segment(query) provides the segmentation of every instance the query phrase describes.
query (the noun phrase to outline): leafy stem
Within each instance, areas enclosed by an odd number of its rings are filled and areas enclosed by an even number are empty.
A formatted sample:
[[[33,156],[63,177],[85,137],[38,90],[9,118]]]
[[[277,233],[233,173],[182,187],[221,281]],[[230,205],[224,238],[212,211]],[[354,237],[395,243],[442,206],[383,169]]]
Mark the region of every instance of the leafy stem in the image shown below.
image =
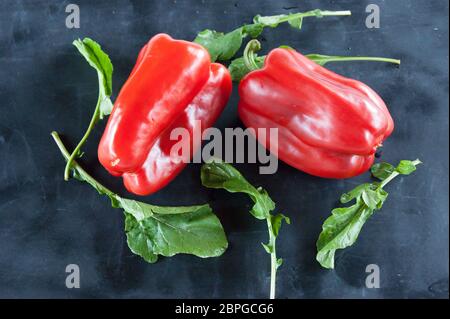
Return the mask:
[[[110,99],[112,92],[112,79],[113,67],[108,55],[104,52],[99,44],[89,38],[85,38],[82,40],[78,39],[73,42],[73,44],[83,56],[88,63],[97,71],[99,88],[97,103],[88,127],[84,135],[68,158],[64,173],[64,180],[69,180],[70,170],[74,160],[82,155],[81,148],[86,142],[93,129],[98,121],[108,115],[109,115],[112,109],[112,103]]]
[[[115,196],[115,193],[99,182],[82,168],[76,161],[72,159],[72,164],[69,170],[72,169],[82,175],[87,182],[92,185],[95,184],[98,191],[107,195],[108,196]],[[51,134],[54,140],[62,154],[67,162],[71,157],[71,155],[65,146],[60,138],[59,134],[54,130]],[[74,153],[72,151],[72,156]]]
[[[403,171],[403,173],[400,169],[396,169],[392,171],[388,177],[384,178],[380,184],[379,184],[378,188],[381,189],[395,178],[400,175],[402,174],[406,175],[407,171]],[[415,159],[417,160],[411,161],[409,165],[410,165],[411,172],[414,171],[416,166],[422,163],[419,159]],[[376,168],[376,165],[375,167],[373,170],[377,169]],[[414,169],[411,167],[414,166]]]
[[[115,193],[99,182],[87,172],[74,160],[71,166],[74,178],[90,185],[100,194],[109,197],[112,207],[124,209],[125,219],[125,230],[128,245],[131,251],[150,263],[156,262],[159,255],[169,257],[180,253],[191,254],[202,258],[219,256],[223,254],[228,244],[223,228],[219,220],[209,205],[166,207],[168,206],[157,206],[122,197]],[[70,154],[62,142],[57,132],[52,132],[51,134],[59,149],[66,160],[70,159]]]
[[[245,193],[251,198],[254,204],[250,212],[254,217],[260,220],[266,220],[269,236],[269,240],[267,244],[262,243],[263,247],[270,256],[271,264],[270,287],[269,297],[274,300],[276,292],[276,275],[278,267],[282,265],[282,259],[278,259],[276,255],[276,239],[279,233],[280,228],[283,221],[290,225],[290,219],[282,214],[274,215],[270,213],[275,209],[275,204],[265,190],[260,187],[256,188],[247,181],[238,170],[229,164],[217,159],[213,160],[203,165],[201,171],[201,179],[204,186],[211,188],[224,189],[232,193]]]
[[[301,30],[303,19],[307,17],[314,17],[321,18],[327,16],[346,16],[351,15],[351,11],[330,11],[317,9],[306,12],[268,16],[262,16],[258,15],[253,18],[253,23],[244,25],[230,32],[226,33],[219,32],[207,29],[200,32],[194,40],[194,42],[199,43],[209,51],[212,62],[219,61],[226,61],[231,60],[242,46],[243,39],[247,37],[256,38],[261,34],[266,27],[275,28],[281,23],[287,22],[294,28]]]
[[[378,163],[373,165],[371,171],[373,176],[380,180],[380,182],[366,183],[358,186],[341,196],[340,201],[343,205],[354,200],[354,204],[350,206],[333,209],[331,216],[326,219],[322,227],[322,231],[317,242],[317,251],[316,260],[325,268],[334,268],[334,259],[336,250],[348,247],[355,243],[366,221],[373,215],[375,211],[380,210],[388,196],[388,194],[383,188],[396,177],[400,175],[408,175],[415,171],[421,161],[417,159],[412,161],[407,160],[403,160],[395,167],[388,163]]]

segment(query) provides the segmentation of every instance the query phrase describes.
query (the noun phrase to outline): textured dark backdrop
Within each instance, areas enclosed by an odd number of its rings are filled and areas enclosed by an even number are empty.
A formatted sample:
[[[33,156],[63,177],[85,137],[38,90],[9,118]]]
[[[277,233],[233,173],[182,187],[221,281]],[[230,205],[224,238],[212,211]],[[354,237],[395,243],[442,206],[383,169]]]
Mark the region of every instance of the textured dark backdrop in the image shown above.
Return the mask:
[[[266,15],[318,8],[334,10],[352,9],[353,17],[308,19],[300,32],[285,26],[265,31],[263,44],[266,49],[287,43],[305,53],[389,56],[403,59],[401,69],[391,65],[366,62],[328,65],[334,71],[367,82],[385,99],[396,122],[396,130],[384,145],[382,159],[392,162],[419,157],[425,162],[413,176],[397,180],[387,187],[390,195],[385,207],[366,224],[356,245],[339,253],[335,271],[322,270],[315,261],[315,243],[322,223],[336,204],[340,194],[361,182],[369,180],[369,174],[343,181],[321,179],[309,176],[283,164],[275,176],[258,176],[256,165],[238,165],[249,180],[266,188],[277,203],[280,211],[292,217],[293,225],[283,228],[278,244],[279,255],[286,260],[278,275],[278,297],[285,298],[347,297],[357,298],[407,297],[448,297],[448,218],[449,214],[448,189],[449,150],[448,145],[448,1],[391,0],[299,1],[73,1],[81,7],[81,29],[71,31],[65,27],[67,1],[0,1],[0,297],[177,297],[214,297],[265,298],[269,287],[269,258],[260,245],[266,238],[266,225],[253,219],[248,213],[250,204],[246,197],[203,188],[199,179],[200,165],[191,165],[169,186],[157,194],[144,199],[154,203],[170,205],[209,202],[222,220],[231,246],[222,257],[205,260],[185,255],[162,259],[152,266],[130,252],[125,241],[122,212],[111,208],[107,200],[99,197],[91,188],[74,181],[64,182],[62,177],[64,162],[50,136],[51,129],[59,131],[71,148],[80,138],[86,127],[96,102],[97,90],[96,75],[71,44],[75,38],[89,36],[101,43],[114,63],[114,93],[118,91],[130,72],[139,48],[152,36],[159,32],[166,32],[176,38],[193,39],[197,31],[208,28],[226,31],[250,20],[257,13]],[[125,192],[120,181],[108,176],[97,162],[96,147],[104,125],[99,125],[90,139],[82,163],[96,176],[119,193]],[[235,111],[239,96],[235,92],[217,124],[219,128],[241,126]],[[364,285],[366,264],[377,263],[381,269],[381,289],[366,289]],[[381,9],[381,28],[370,30],[365,27],[365,7],[370,3],[378,3]],[[71,262],[81,267],[81,290],[65,288],[65,268]]]

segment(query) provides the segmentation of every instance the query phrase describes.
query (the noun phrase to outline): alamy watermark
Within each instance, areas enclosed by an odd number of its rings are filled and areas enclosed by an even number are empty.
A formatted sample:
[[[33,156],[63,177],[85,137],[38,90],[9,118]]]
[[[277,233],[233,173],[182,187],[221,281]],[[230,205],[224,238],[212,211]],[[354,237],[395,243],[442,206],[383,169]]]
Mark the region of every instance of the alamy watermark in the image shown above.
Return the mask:
[[[65,283],[66,287],[70,289],[75,288],[80,288],[80,270],[78,265],[76,264],[70,264],[66,266],[65,272],[69,274],[66,278]]]
[[[365,283],[366,287],[370,289],[376,288],[380,288],[380,269],[378,265],[376,264],[369,264],[368,266],[367,264],[365,271],[369,274],[366,278]]]
[[[182,127],[173,129],[170,133],[170,140],[175,141],[170,150],[170,156],[173,161],[187,163],[199,163],[208,161],[212,157],[219,158],[229,163],[260,163],[259,174],[275,174],[278,168],[278,128],[260,128],[256,129],[250,128],[225,128],[223,137],[222,131],[216,128],[206,128],[202,135],[201,121],[196,120],[192,131]],[[202,141],[208,142],[200,149]],[[199,150],[195,152],[193,157],[190,156],[194,150]]]
[[[371,29],[374,28],[379,29],[380,27],[380,9],[378,5],[374,4],[369,4],[366,8],[366,13],[370,13],[369,14],[366,18],[365,23],[367,28]]]
[[[65,24],[68,29],[75,29],[73,28],[79,29],[80,27],[80,9],[78,5],[74,4],[68,4],[65,9],[65,12],[70,14],[66,17]]]

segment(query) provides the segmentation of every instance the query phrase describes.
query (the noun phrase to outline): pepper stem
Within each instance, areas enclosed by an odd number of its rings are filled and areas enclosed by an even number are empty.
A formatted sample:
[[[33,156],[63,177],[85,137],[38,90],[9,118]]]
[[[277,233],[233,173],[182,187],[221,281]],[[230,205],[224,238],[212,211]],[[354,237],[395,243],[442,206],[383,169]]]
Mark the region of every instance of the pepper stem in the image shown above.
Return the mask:
[[[255,39],[251,39],[247,44],[244,50],[243,57],[245,65],[250,71],[253,71],[259,69],[259,67],[255,59],[256,59],[256,54],[255,52],[259,51],[261,49],[261,45],[259,41]]]

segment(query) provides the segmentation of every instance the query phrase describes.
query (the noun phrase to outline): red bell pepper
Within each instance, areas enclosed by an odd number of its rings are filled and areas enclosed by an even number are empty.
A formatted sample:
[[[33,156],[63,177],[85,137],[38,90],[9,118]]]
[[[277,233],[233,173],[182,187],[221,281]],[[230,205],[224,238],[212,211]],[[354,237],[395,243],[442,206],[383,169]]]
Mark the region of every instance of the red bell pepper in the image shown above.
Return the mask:
[[[348,178],[359,174],[369,169],[373,162],[376,150],[393,131],[394,123],[384,101],[370,88],[361,82],[338,75],[319,65],[292,49],[286,48],[276,48],[269,53],[262,69],[252,71],[243,78],[239,86],[240,101],[238,108],[239,115],[245,126],[253,128],[278,128],[278,141],[271,141],[269,134],[265,134],[265,140],[260,142],[277,151],[279,159],[300,170],[316,176],[328,178]],[[250,57],[248,64],[252,65]],[[253,69],[257,68],[255,63]]]
[[[163,33],[152,38],[139,54],[135,67],[119,93],[98,148],[98,156],[101,163],[111,174],[123,177],[126,188],[131,192],[140,195],[145,195],[155,192],[169,183],[184,167],[189,159],[171,155],[171,147],[179,141],[169,139],[171,131],[178,127],[187,129],[190,135],[190,141],[181,141],[190,144],[190,158],[201,145],[195,145],[192,136],[194,131],[201,125],[201,132],[212,125],[225,107],[231,92],[231,78],[227,69],[220,64],[211,63],[208,52],[201,46],[191,42],[175,40]]]

